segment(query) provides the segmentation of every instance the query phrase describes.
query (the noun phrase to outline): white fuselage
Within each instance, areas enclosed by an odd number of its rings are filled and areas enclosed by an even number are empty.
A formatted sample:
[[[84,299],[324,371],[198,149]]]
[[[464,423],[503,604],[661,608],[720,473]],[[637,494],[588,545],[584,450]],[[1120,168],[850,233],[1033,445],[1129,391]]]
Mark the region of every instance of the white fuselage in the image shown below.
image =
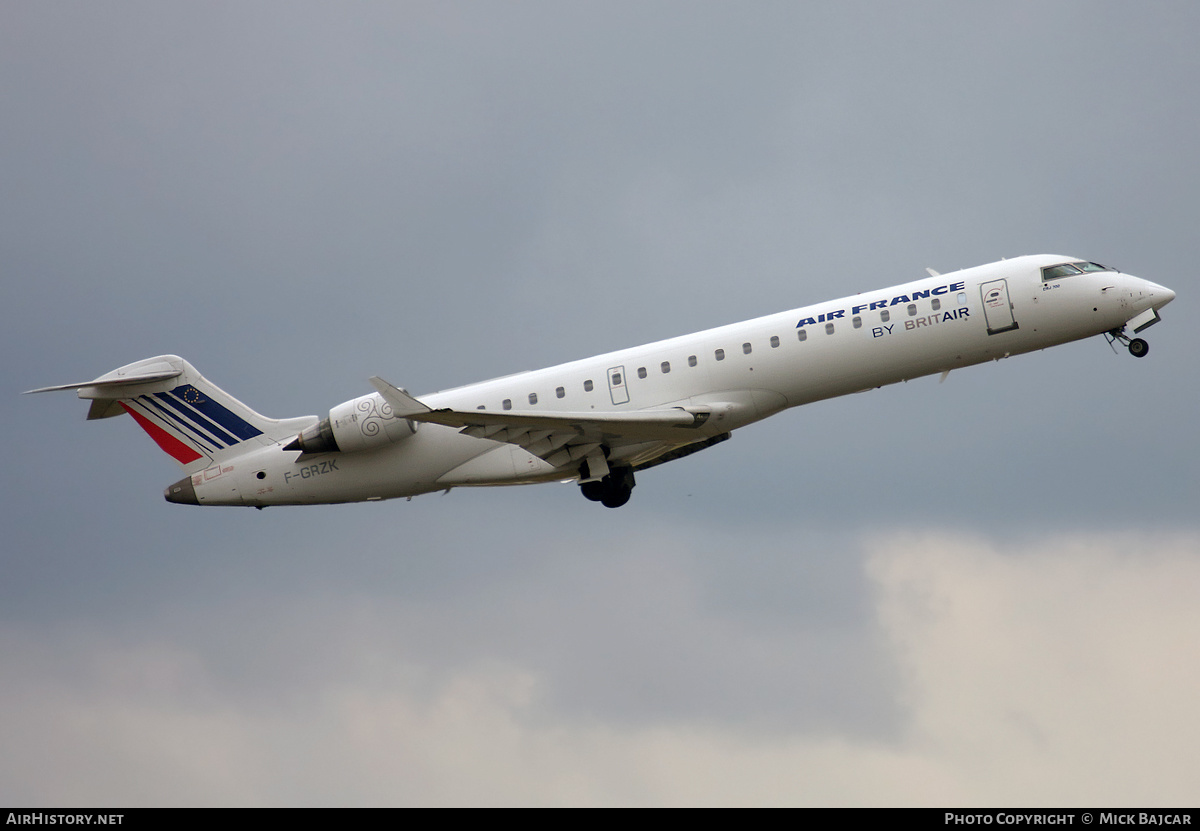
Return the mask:
[[[1175,295],[1161,286],[1115,271],[1082,272],[1060,280],[1043,280],[1042,267],[1071,259],[1037,255],[998,262],[542,369],[421,396],[428,407],[532,413],[606,413],[678,406],[710,406],[713,415],[701,428],[664,428],[661,437],[616,449],[609,463],[644,464],[673,448],[716,436],[795,406],[1043,348],[1115,330],[1141,312],[1164,305]],[[470,436],[440,424],[421,424],[414,434],[394,443],[358,452],[303,454],[285,451],[280,443],[251,450],[207,476],[194,477],[199,504],[279,505],[358,501],[408,496],[460,486],[528,483],[574,477],[518,446]],[[386,406],[375,392],[376,406]]]

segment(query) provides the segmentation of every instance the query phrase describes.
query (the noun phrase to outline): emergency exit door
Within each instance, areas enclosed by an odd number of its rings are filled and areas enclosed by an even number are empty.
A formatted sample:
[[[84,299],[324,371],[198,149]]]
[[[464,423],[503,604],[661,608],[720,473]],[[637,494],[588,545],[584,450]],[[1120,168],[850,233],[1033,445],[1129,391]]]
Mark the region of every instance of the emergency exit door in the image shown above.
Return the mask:
[[[608,368],[608,382],[612,403],[616,405],[628,403],[629,397],[624,369],[623,366]]]

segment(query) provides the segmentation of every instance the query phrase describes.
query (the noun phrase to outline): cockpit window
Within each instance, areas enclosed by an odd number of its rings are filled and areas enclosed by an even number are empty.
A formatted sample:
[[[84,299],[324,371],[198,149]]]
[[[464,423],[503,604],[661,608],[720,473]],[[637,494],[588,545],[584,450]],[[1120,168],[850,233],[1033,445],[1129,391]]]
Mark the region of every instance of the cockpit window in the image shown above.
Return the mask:
[[[1061,264],[1041,269],[1043,281],[1048,281],[1088,272],[1116,271],[1116,269],[1093,262],[1077,262],[1068,264]]]
[[[1080,269],[1074,265],[1070,264],[1061,264],[1042,269],[1042,277],[1043,281],[1048,281],[1082,273]]]
[[[1111,271],[1115,271],[1116,269],[1092,262],[1078,262],[1073,264],[1082,271],[1085,272]]]

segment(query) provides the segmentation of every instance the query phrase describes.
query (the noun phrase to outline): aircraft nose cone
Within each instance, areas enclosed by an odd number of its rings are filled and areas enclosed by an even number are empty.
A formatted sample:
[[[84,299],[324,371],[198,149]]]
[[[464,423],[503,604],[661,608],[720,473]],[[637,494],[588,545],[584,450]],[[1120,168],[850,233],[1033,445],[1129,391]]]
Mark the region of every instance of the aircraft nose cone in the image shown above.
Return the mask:
[[[169,486],[164,491],[165,500],[171,503],[197,505],[199,504],[192,481],[191,477],[188,476]]]
[[[1175,297],[1174,291],[1161,285],[1147,281],[1145,286],[1144,293],[1147,308],[1160,309],[1172,301]]]
[[[1159,284],[1143,279],[1136,279],[1131,288],[1131,297],[1134,307],[1139,310],[1150,309],[1160,309],[1172,301],[1175,297],[1174,291]]]

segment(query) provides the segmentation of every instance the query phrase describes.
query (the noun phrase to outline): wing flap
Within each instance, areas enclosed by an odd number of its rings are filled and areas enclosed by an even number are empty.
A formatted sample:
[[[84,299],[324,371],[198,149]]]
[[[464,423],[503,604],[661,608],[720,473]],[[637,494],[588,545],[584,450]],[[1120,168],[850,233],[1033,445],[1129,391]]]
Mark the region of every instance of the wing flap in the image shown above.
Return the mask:
[[[457,428],[468,436],[516,445],[556,467],[574,466],[589,456],[620,445],[659,441],[673,445],[685,444],[698,440],[678,431],[699,429],[708,419],[712,410],[707,407],[674,407],[622,412],[548,412],[433,409],[378,376],[369,380],[398,417]]]
[[[378,377],[373,377],[369,380],[391,406],[398,417],[462,428],[463,432],[478,437],[510,442],[521,434],[534,430],[555,432],[571,430],[579,434],[607,434],[624,438],[657,438],[664,427],[697,428],[704,424],[710,412],[708,407],[678,407],[620,412],[550,412],[473,410],[461,411],[448,408],[433,409]],[[501,437],[500,432],[506,428],[512,431],[510,438]]]

